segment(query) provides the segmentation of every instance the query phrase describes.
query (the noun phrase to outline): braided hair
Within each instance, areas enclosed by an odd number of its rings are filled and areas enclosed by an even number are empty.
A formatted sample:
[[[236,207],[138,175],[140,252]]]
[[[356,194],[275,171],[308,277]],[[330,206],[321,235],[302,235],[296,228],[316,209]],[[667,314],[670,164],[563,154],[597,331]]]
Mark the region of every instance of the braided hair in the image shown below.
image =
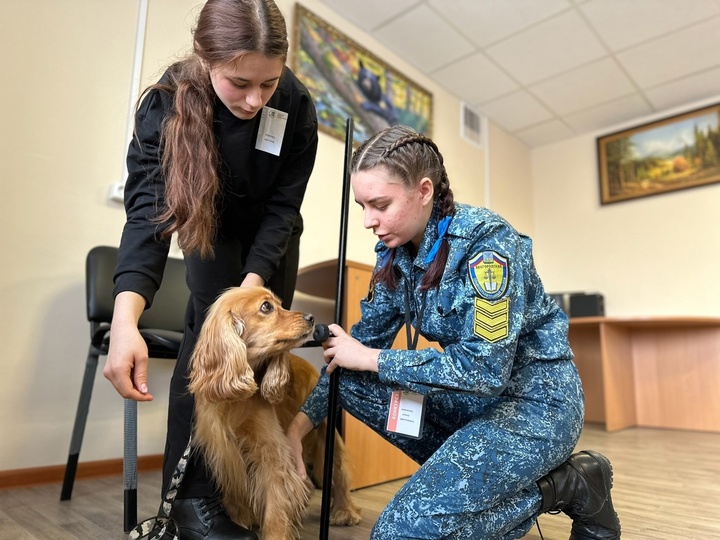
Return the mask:
[[[367,140],[355,151],[351,164],[351,174],[378,168],[383,168],[391,175],[402,182],[406,188],[414,188],[425,177],[432,180],[434,191],[434,205],[439,209],[440,218],[453,215],[455,210],[454,198],[449,182],[442,155],[437,146],[431,139],[406,126],[396,125],[379,132]],[[421,281],[421,290],[431,289],[438,285],[446,263],[449,249],[447,240],[443,239],[440,249]],[[377,282],[382,283],[391,289],[397,288],[397,277],[392,269],[396,248],[391,248],[388,258],[373,278]]]

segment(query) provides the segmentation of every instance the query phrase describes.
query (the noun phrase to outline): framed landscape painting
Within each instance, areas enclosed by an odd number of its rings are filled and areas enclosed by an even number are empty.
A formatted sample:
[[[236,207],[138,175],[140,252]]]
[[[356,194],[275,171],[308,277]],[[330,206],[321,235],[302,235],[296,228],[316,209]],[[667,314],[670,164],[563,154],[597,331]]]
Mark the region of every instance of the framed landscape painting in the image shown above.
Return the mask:
[[[720,178],[720,103],[597,138],[601,202],[605,204],[719,182]]]
[[[398,124],[408,125],[420,133],[431,136],[432,122],[432,95],[421,87],[301,5],[296,4],[295,19],[295,35],[291,67],[296,76],[309,90],[317,110],[319,127],[324,132],[340,139],[344,139],[347,118],[352,117],[354,126],[353,140],[359,144],[381,129]]]

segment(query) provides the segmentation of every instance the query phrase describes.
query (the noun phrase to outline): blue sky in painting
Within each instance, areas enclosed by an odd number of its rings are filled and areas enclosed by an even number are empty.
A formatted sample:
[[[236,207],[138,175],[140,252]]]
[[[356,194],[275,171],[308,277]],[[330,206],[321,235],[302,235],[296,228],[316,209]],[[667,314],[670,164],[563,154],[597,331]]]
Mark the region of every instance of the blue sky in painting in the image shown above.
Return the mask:
[[[718,130],[718,112],[711,112],[705,115],[692,118],[679,122],[675,122],[639,133],[632,135],[630,139],[634,146],[637,155],[640,159],[650,156],[669,156],[683,150],[684,146],[692,146],[694,142],[693,129],[697,126],[700,131],[705,132],[709,129]]]

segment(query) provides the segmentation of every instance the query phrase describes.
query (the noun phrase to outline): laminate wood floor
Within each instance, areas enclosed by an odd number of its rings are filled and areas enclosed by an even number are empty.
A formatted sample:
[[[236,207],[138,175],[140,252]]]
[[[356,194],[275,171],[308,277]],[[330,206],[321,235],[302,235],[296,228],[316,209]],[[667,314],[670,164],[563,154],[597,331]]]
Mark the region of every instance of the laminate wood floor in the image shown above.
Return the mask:
[[[577,448],[594,448],[610,457],[614,467],[613,499],[621,520],[624,540],[696,540],[720,539],[720,434],[635,428],[611,433],[588,424]],[[110,477],[76,481],[72,501],[59,502],[60,484],[51,484],[15,489],[0,490],[0,540],[119,540],[127,538],[122,529],[122,477]],[[329,539],[346,540],[367,539],[373,524],[384,506],[405,481],[401,480],[355,491],[354,499],[363,510],[363,523],[353,528],[330,528]],[[141,519],[154,515],[158,508],[160,476],[159,471],[139,475],[138,514]],[[571,522],[565,515],[546,515],[540,517],[539,521],[545,540],[568,540]],[[321,493],[317,491],[306,519],[303,540],[318,539]],[[529,540],[541,540],[536,527],[525,538]]]

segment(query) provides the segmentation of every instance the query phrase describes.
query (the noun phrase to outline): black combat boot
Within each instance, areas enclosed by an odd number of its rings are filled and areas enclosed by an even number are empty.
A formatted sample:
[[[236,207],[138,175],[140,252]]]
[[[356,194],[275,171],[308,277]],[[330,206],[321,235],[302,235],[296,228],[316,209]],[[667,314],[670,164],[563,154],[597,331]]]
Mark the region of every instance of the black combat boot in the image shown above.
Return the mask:
[[[612,486],[612,466],[605,456],[593,451],[583,451],[573,455],[559,467],[537,481],[542,494],[542,505],[540,513],[555,511],[562,511],[573,520],[570,540],[616,540],[620,538],[620,523],[612,503],[610,491]]]
[[[181,540],[259,540],[254,532],[244,528],[232,521],[226,512],[220,500],[217,496],[205,498],[174,499],[170,515],[175,520],[178,529],[177,534]]]

